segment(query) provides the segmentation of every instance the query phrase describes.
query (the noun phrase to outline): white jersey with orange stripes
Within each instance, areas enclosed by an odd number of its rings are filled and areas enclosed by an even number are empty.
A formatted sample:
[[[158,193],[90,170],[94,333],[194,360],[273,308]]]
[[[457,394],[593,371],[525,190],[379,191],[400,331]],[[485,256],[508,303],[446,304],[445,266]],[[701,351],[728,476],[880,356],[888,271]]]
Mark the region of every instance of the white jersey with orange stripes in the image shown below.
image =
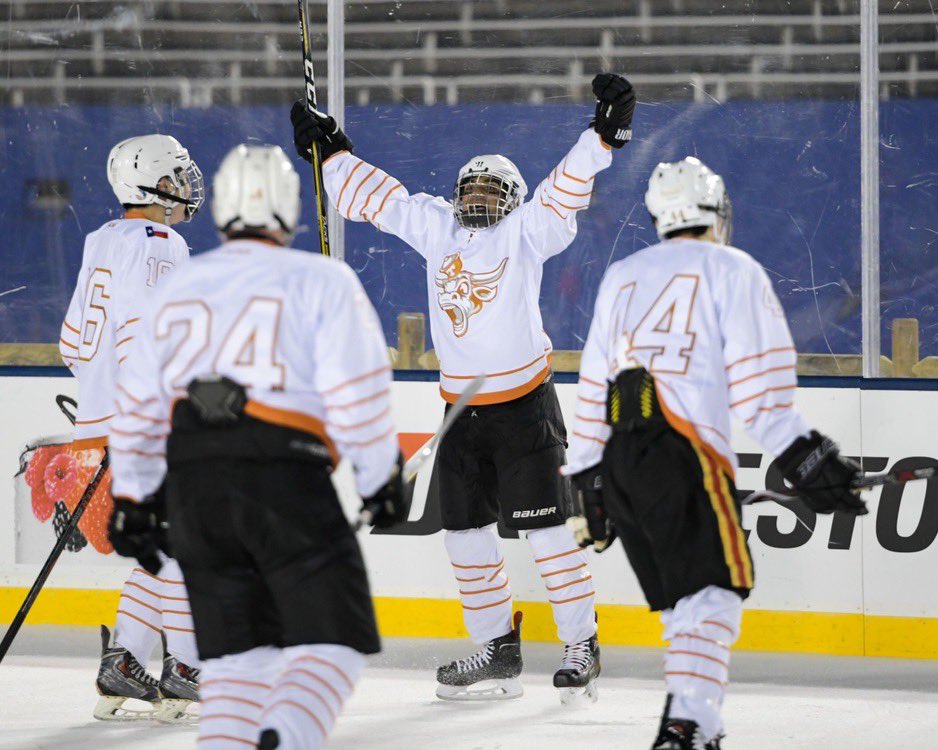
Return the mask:
[[[328,195],[343,217],[356,221],[365,221],[402,239],[426,259],[431,334],[440,364],[440,388],[444,399],[453,403],[474,375],[486,374],[486,383],[470,404],[488,404],[509,401],[527,394],[549,376],[552,344],[543,328],[538,302],[544,261],[566,249],[576,236],[576,214],[589,206],[594,175],[611,164],[611,151],[593,130],[587,130],[553,171],[537,186],[532,199],[489,228],[471,231],[458,225],[450,201],[422,193],[411,195],[396,179],[346,151],[333,155],[324,163],[323,174]]]
[[[126,218],[109,222],[87,236],[77,283],[60,334],[59,348],[63,360],[79,381],[80,395],[74,436],[78,447],[101,447],[106,444],[108,421],[114,413],[115,388],[118,369],[137,330],[144,307],[155,291],[158,281],[176,266],[188,260],[189,252],[185,240],[170,227],[143,218]]]
[[[607,386],[622,370],[641,365],[654,376],[660,405],[672,427],[702,448],[733,477],[738,463],[729,442],[731,411],[755,439],[776,456],[810,428],[794,408],[797,356],[781,305],[763,268],[748,254],[735,248],[693,239],[674,239],[646,248],[610,266],[601,283],[588,337],[582,356],[576,414],[565,473],[575,473],[599,464],[610,429],[605,420]]]
[[[247,414],[265,421],[305,431],[321,439],[335,462],[342,454],[351,460],[362,497],[373,495],[388,479],[399,453],[390,406],[390,362],[378,318],[355,274],[342,262],[253,240],[236,240],[195,258],[162,285],[120,372],[116,414],[110,425],[114,494],[141,499],[157,489],[165,472],[165,447],[172,403],[195,377],[215,373],[225,375],[248,388]]]

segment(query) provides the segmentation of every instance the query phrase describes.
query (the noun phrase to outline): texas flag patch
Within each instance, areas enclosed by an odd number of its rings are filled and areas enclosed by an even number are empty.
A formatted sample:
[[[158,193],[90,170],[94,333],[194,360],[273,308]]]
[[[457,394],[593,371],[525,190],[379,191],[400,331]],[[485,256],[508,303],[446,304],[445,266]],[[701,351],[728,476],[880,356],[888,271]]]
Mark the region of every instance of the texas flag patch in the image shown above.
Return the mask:
[[[168,239],[169,236],[167,232],[154,229],[154,227],[147,225],[145,229],[147,237],[155,237],[163,239]]]

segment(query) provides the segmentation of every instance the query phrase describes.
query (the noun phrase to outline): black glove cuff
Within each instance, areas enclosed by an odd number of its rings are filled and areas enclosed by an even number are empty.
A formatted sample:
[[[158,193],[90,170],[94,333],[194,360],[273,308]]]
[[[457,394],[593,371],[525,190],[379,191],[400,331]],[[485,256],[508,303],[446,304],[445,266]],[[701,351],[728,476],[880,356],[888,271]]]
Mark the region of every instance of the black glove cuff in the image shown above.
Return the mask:
[[[812,481],[817,475],[822,465],[832,456],[839,455],[838,447],[831,439],[813,430],[808,437],[798,437],[778,458],[778,463],[784,477],[796,487],[800,487]]]

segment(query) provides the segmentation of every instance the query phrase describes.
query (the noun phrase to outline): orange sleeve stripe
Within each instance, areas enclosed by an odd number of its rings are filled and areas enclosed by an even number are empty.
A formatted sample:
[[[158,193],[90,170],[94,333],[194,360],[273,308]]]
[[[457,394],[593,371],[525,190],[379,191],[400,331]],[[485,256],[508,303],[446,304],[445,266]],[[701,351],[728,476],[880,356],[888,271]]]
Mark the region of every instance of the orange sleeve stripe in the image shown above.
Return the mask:
[[[605,407],[606,405],[605,401],[600,401],[586,398],[582,396],[577,396],[578,400],[588,403]]]
[[[556,171],[555,169],[547,179],[553,179],[552,188],[571,196],[578,197],[588,197],[592,195],[592,190],[584,193],[573,192],[562,188],[557,184],[556,175]]]
[[[563,203],[558,199],[552,195],[548,194],[546,198],[561,207],[575,212],[588,208],[589,204],[588,202],[582,205],[574,206],[568,205]]]
[[[793,407],[793,402],[786,402],[788,403],[777,404],[767,407],[759,407],[756,413],[744,420],[747,424],[751,424],[758,417],[760,413],[786,409]]]
[[[390,364],[385,366],[351,379],[331,388],[322,391],[321,394],[324,397],[343,389],[356,383],[369,379],[391,370]]]
[[[769,354],[774,353],[790,351],[795,352],[795,347],[791,346],[787,347],[782,347],[772,348],[759,353],[741,358],[726,366],[726,370],[728,371],[734,367],[745,362],[765,356]]]
[[[69,342],[60,337],[60,343],[68,347],[77,351],[78,347],[76,345],[72,344]]]
[[[395,186],[390,189],[385,195],[381,203],[377,212],[373,214],[369,220],[371,223],[376,224],[377,217],[381,214],[390,196],[393,192],[399,188],[403,187],[399,181]]]
[[[132,437],[141,437],[149,439],[162,439],[168,437],[169,433],[162,433],[152,434],[141,432],[120,430],[122,429],[111,427],[109,429],[110,433]]]
[[[796,368],[795,364],[790,365],[774,367],[763,370],[729,383],[727,388],[732,388],[755,378],[764,376],[770,373],[790,370],[795,372]]]
[[[76,328],[69,324],[67,320],[63,321],[63,326],[68,329],[75,333],[80,335],[80,331]]]
[[[378,167],[373,167],[371,171],[360,181],[355,190],[349,203],[347,213],[350,220],[352,218],[351,214],[358,194],[361,189],[374,174],[378,171]]]
[[[345,404],[331,405],[326,405],[326,409],[329,411],[336,410],[345,410],[377,399],[390,394],[390,389],[385,389],[374,394]]]
[[[566,221],[568,217],[563,215],[552,205],[544,200],[543,195],[540,199],[541,205],[545,207],[550,208],[561,220]]]
[[[116,329],[116,332],[120,332],[124,328],[129,325],[139,321],[141,318],[139,317],[129,319],[122,325]]]
[[[324,166],[338,156],[344,154],[350,154],[349,150],[341,150],[329,156],[326,160],[322,162],[322,166]]]
[[[369,193],[364,202],[360,214],[363,218],[367,218],[364,213],[371,199],[391,177],[385,173],[385,176],[373,190]]]
[[[337,210],[342,211],[340,209],[342,198],[349,183],[355,173],[364,163],[364,162],[360,160],[350,172],[343,185],[339,193],[338,199],[336,201]]]
[[[125,343],[131,341],[136,337],[132,335],[125,338],[116,343],[115,348],[119,347]]]
[[[588,378],[581,374],[579,376],[579,381],[588,383],[595,386],[602,388],[608,388],[607,384],[597,382]]]
[[[370,446],[387,438],[387,437],[395,433],[395,427],[392,425],[387,431],[369,440],[357,442],[342,441],[342,445],[359,448]]]
[[[563,176],[573,180],[582,184],[588,184],[594,180],[593,176],[587,179],[583,179],[570,174],[566,171],[566,167],[567,157],[565,157],[561,165],[561,169]]]
[[[767,388],[755,394],[731,403],[729,408],[734,408],[753,400],[759,398],[768,393],[784,391],[795,390],[796,385],[792,384],[792,385]]]
[[[126,395],[138,406],[157,402],[158,398],[142,399],[138,398],[125,387],[119,383],[117,385],[118,389]]]

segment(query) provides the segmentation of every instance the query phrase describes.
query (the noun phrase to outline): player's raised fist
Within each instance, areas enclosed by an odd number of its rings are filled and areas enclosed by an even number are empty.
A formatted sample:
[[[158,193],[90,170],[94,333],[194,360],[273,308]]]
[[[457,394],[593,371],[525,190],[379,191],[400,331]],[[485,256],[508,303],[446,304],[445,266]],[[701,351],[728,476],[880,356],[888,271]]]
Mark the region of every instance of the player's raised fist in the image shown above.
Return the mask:
[[[636,104],[636,97],[631,83],[625,77],[612,73],[600,73],[592,80],[592,89],[597,101],[593,126],[606,144],[614,148],[620,148],[632,138],[631,124]]]
[[[294,142],[298,155],[306,161],[312,161],[311,149],[314,142],[318,143],[320,148],[320,156],[323,161],[339,151],[353,151],[353,144],[338,126],[334,118],[330,116],[322,116],[311,114],[302,101],[296,101],[292,107],[290,115],[294,130]]]

